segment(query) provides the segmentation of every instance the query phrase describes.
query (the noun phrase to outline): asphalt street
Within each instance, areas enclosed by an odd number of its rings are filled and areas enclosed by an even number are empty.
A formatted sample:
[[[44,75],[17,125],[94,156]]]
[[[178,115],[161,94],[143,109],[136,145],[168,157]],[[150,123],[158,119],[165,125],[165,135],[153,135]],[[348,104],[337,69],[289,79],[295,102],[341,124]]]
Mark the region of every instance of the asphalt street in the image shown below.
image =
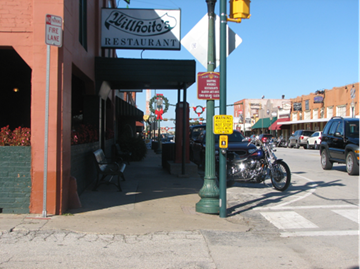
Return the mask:
[[[319,166],[319,156],[317,152],[300,149],[289,149],[279,148],[276,156],[283,158],[289,165],[292,172],[292,186],[284,193],[274,190],[271,185],[239,182],[227,190],[227,219],[214,215],[195,212],[195,205],[200,199],[198,193],[203,183],[202,176],[185,178],[170,175],[161,168],[161,156],[149,151],[145,161],[130,163],[125,172],[126,181],[122,183],[123,192],[116,192],[114,186],[105,185],[96,192],[86,191],[80,197],[82,208],[72,210],[61,216],[49,216],[45,218],[35,215],[22,215],[0,214],[0,268],[349,268],[359,268],[358,177],[350,177],[341,168],[323,172]]]

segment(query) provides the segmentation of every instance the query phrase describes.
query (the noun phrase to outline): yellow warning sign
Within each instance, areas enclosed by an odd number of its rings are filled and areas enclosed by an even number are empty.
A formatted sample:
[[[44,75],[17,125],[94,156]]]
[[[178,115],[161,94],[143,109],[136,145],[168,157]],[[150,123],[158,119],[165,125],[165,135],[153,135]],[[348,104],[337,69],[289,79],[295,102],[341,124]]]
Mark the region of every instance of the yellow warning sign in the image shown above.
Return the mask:
[[[219,148],[227,148],[228,146],[228,136],[226,135],[220,135],[219,138]]]
[[[214,134],[232,134],[233,132],[233,116],[229,115],[215,115],[213,118],[213,130]]]

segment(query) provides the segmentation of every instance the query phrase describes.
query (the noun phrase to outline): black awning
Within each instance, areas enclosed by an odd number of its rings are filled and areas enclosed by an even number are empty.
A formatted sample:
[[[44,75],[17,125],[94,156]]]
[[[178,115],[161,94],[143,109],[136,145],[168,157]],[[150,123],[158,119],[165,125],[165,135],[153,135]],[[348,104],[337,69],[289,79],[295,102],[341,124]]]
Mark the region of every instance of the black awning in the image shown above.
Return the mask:
[[[196,65],[195,60],[169,60],[147,59],[114,58],[113,58],[95,57],[95,76],[97,81],[107,81],[110,85],[112,89],[182,89],[190,87],[196,80]]]
[[[143,121],[143,111],[140,110],[133,105],[130,104],[120,98],[117,97],[116,100],[116,114],[120,117],[125,117],[129,119],[132,119],[136,121]]]

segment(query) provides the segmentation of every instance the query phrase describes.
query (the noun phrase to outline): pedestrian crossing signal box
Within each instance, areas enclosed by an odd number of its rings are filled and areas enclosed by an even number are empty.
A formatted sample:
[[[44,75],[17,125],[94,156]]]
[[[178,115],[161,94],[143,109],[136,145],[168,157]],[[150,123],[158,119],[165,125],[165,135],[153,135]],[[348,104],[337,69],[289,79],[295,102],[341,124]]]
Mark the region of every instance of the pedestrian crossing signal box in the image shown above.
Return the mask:
[[[228,135],[220,135],[219,138],[219,148],[228,148]]]

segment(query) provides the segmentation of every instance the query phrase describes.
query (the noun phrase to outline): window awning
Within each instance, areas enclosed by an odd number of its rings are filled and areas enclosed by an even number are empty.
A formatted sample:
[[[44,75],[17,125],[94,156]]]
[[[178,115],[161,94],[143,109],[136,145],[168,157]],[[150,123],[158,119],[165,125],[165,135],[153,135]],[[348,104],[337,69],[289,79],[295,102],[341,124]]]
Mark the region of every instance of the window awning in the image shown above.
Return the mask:
[[[112,89],[180,89],[189,88],[196,80],[196,64],[195,60],[174,60],[152,59],[141,59],[117,58],[95,57],[95,77],[98,82],[107,81]]]
[[[260,129],[269,128],[269,126],[277,120],[277,117],[275,117],[271,119],[269,118],[262,118],[257,121],[251,128],[254,129]]]
[[[278,119],[270,125],[269,130],[280,130],[282,125],[281,121],[282,122],[291,120],[289,119],[291,118],[281,118],[279,119]]]
[[[322,118],[318,119],[314,119],[302,120],[290,121],[286,121],[281,124],[283,125],[289,125],[305,123],[311,123],[322,122],[326,122],[330,120],[330,118]]]
[[[117,97],[116,100],[117,103],[116,104],[117,115],[120,117],[124,117],[138,121],[142,121],[143,119],[143,115],[144,113],[133,105],[132,105],[128,103],[122,99]]]

